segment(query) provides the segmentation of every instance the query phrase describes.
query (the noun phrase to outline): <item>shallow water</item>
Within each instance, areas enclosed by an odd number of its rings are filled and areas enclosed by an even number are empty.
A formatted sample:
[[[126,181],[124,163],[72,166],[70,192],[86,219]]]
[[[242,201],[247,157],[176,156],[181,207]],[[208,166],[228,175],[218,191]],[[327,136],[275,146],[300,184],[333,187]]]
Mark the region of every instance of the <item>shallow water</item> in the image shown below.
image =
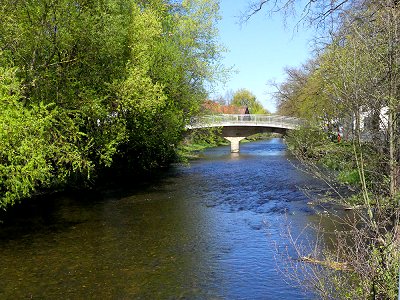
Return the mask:
[[[285,247],[289,244],[284,235],[286,225],[290,224],[294,234],[299,233],[309,222],[313,222],[316,215],[313,209],[307,206],[307,197],[298,189],[303,186],[320,187],[319,183],[295,168],[281,139],[273,139],[241,145],[241,154],[231,154],[228,147],[219,147],[205,151],[199,159],[186,166],[176,165],[159,181],[141,188],[71,196],[58,196],[45,204],[31,204],[11,222],[0,225],[0,248],[2,269],[0,267],[0,299],[38,298],[43,299],[291,299],[310,299],[311,294],[304,294],[301,290],[286,283],[285,278],[277,269],[284,263],[276,251]]]

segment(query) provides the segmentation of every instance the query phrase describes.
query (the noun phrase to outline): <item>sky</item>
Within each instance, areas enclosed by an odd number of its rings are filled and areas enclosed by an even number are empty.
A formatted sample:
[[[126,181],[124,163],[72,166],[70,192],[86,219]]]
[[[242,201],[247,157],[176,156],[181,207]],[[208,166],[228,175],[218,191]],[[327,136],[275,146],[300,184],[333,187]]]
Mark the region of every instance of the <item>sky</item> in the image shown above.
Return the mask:
[[[244,88],[252,92],[263,105],[271,112],[275,112],[275,102],[270,94],[276,89],[267,83],[272,81],[281,82],[285,79],[284,67],[297,67],[306,62],[311,56],[311,42],[313,31],[302,26],[296,30],[294,26],[298,20],[288,20],[285,27],[283,16],[278,13],[269,16],[266,10],[254,15],[247,23],[240,25],[238,17],[246,8],[248,1],[238,0],[220,0],[220,14],[222,18],[218,24],[220,39],[221,43],[227,48],[228,52],[224,54],[223,64],[227,67],[233,67],[236,72],[233,72],[225,85],[219,83],[211,97],[225,96],[228,91],[235,91]]]

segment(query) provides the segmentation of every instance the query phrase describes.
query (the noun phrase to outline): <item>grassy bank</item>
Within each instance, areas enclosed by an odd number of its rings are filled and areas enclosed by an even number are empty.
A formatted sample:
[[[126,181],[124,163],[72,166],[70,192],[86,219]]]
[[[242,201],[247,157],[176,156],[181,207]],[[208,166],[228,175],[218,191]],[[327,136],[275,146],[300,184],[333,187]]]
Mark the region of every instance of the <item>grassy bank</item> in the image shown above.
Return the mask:
[[[206,149],[221,146],[226,146],[230,144],[228,141],[220,136],[220,129],[203,129],[190,133],[182,142],[178,148],[178,160],[181,161],[186,162],[189,160],[198,158],[200,152]],[[248,137],[242,140],[241,143],[245,143],[268,139],[274,137],[278,137],[282,136],[272,133],[260,133]]]
[[[398,195],[391,195],[387,173],[387,164],[380,149],[370,142],[361,143],[354,140],[338,142],[330,138],[328,134],[319,128],[310,126],[290,133],[287,138],[288,149],[301,161],[304,170],[325,182],[330,188],[329,192],[321,197],[351,209],[350,214],[343,211],[329,211],[333,222],[337,222],[339,228],[345,226],[348,230],[331,232],[335,247],[329,250],[318,240],[314,242],[312,253],[298,251],[300,256],[306,256],[320,262],[331,261],[348,266],[346,271],[336,271],[321,264],[304,266],[306,282],[298,277],[297,281],[315,290],[322,298],[333,299],[396,299],[398,291],[398,279],[400,244],[398,237],[400,229],[399,222]],[[316,228],[317,234],[321,240],[326,233],[324,228]],[[302,249],[294,240],[293,247],[297,249]]]

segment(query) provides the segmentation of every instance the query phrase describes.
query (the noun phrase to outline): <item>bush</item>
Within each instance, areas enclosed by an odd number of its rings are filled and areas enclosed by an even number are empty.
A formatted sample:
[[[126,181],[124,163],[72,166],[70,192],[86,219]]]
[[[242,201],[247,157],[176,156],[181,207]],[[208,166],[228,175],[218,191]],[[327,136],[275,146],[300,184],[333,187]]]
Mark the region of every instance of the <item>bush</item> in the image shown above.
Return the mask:
[[[58,110],[51,104],[46,105],[42,104],[25,107],[20,100],[19,85],[15,75],[17,68],[0,68],[0,208],[4,209],[22,198],[32,195],[38,187],[44,188],[56,183],[64,183],[74,174],[84,174],[88,177],[93,166],[91,162],[84,157],[85,149],[79,149],[79,141],[85,138],[67,115]]]

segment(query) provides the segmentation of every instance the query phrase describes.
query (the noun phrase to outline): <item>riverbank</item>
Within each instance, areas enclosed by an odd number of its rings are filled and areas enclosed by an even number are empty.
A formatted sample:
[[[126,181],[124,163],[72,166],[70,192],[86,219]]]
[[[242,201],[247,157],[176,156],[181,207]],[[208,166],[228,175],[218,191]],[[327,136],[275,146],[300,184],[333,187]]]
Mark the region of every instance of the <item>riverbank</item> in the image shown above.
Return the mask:
[[[72,198],[81,198],[83,202],[95,201],[101,195],[106,195],[110,193],[122,196],[140,189],[146,189],[151,185],[156,184],[166,176],[173,165],[177,161],[171,161],[171,163],[165,166],[147,170],[117,169],[110,168],[102,172],[96,179],[91,181],[90,184],[74,185],[66,185],[57,189],[55,188],[38,190],[29,197],[23,198],[5,210],[0,210],[0,224],[14,223],[14,219],[19,220],[29,215],[31,219],[36,214],[40,216],[47,211],[59,206],[55,203],[57,199]]]
[[[391,196],[388,179],[384,174],[387,164],[383,158],[383,154],[376,145],[370,142],[350,141],[332,141],[326,133],[317,127],[308,127],[289,133],[287,140],[289,149],[302,163],[304,170],[327,183],[330,187],[330,191],[321,196],[330,202],[339,204],[351,211],[352,216],[345,218],[337,214],[335,223],[343,225],[348,229],[341,232],[334,230],[335,247],[327,252],[324,247],[320,247],[313,255],[312,260],[319,261],[334,261],[346,266],[348,272],[334,272],[325,268],[313,268],[318,274],[308,271],[307,280],[313,283],[321,296],[326,295],[334,299],[361,299],[366,297],[373,299],[396,299],[398,294],[398,271],[400,263],[400,244],[398,240],[399,230],[398,195]],[[316,228],[320,235],[324,235],[325,228]]]
[[[177,153],[178,153],[178,161],[187,162],[193,159],[199,158],[199,152],[203,151],[207,149],[222,146],[226,146],[230,144],[228,141],[221,137],[215,132],[210,132],[208,135],[206,130],[200,137],[196,136],[187,138],[179,145]],[[273,133],[261,133],[259,134],[255,134],[244,139],[239,143],[246,143],[274,138],[278,138],[282,135]]]

